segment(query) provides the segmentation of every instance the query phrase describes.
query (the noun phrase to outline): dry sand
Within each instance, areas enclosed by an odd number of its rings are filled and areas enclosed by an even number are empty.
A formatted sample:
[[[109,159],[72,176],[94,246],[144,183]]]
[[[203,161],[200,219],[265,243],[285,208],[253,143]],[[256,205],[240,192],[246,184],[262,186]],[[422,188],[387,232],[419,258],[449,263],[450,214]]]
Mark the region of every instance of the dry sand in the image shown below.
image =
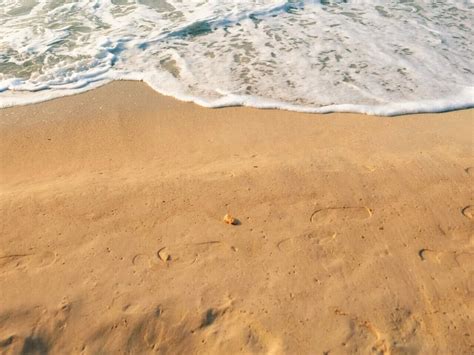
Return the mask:
[[[0,110],[1,181],[0,186],[1,229],[0,250],[0,353],[159,353],[416,354],[473,354],[473,255],[474,173],[473,110],[386,118],[349,114],[309,115],[281,111],[241,108],[207,109],[158,95],[142,83],[116,82],[91,92],[35,105]],[[230,225],[221,221],[227,212],[240,220],[240,225]]]

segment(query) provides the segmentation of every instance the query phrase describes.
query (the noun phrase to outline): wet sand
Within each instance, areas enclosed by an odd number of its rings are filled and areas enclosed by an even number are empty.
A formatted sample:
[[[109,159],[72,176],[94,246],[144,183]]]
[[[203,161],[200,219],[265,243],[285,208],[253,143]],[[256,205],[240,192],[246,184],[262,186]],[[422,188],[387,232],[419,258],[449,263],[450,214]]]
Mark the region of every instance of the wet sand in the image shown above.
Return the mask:
[[[0,262],[0,353],[156,353],[389,354],[469,354],[473,352],[474,191],[474,110],[385,118],[351,114],[312,115],[281,111],[244,108],[207,109],[159,95],[140,82],[116,82],[92,91],[39,104],[0,110],[0,203],[1,215]],[[235,226],[222,222],[227,212],[241,222]]]

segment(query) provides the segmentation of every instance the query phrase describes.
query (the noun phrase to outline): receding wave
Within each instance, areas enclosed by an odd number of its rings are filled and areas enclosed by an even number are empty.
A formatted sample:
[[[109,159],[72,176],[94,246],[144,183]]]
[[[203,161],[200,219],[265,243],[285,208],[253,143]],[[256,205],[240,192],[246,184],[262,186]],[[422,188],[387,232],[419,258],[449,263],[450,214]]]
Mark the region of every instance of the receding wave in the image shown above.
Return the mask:
[[[114,80],[142,80],[160,93],[208,107],[217,107],[241,105],[265,108],[276,108],[306,112],[327,112],[342,111],[386,115],[422,112],[436,112],[474,106],[474,54],[472,22],[474,7],[471,1],[430,2],[426,1],[268,1],[262,0],[225,1],[125,0],[27,0],[0,1],[0,107],[32,103],[89,90]]]

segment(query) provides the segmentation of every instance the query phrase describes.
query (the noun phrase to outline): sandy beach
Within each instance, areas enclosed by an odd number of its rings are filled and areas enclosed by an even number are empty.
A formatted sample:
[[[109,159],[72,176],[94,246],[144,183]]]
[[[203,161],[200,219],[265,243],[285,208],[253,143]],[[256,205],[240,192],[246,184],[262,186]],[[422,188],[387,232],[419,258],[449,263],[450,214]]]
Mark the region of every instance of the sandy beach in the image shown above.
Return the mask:
[[[143,353],[222,354],[226,353],[315,354],[472,354],[474,350],[474,262],[474,193],[474,110],[380,118],[356,114],[303,114],[285,111],[242,108],[207,109],[160,95],[139,82],[115,82],[89,92],[38,104],[0,110],[0,198],[1,220],[0,257],[0,354],[72,354]],[[239,225],[224,224],[223,217],[228,213],[239,220]]]

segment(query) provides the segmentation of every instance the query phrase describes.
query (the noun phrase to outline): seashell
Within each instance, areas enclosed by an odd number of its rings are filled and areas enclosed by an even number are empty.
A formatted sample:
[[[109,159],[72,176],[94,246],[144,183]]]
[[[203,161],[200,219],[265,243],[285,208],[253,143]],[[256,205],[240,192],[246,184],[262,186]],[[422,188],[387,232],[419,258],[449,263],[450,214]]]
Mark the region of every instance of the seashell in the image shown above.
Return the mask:
[[[239,224],[239,220],[233,217],[229,214],[226,214],[223,219],[224,223],[225,223],[233,225],[237,225]]]
[[[167,262],[172,260],[171,256],[168,251],[166,247],[162,247],[157,253],[159,258],[164,262]]]

